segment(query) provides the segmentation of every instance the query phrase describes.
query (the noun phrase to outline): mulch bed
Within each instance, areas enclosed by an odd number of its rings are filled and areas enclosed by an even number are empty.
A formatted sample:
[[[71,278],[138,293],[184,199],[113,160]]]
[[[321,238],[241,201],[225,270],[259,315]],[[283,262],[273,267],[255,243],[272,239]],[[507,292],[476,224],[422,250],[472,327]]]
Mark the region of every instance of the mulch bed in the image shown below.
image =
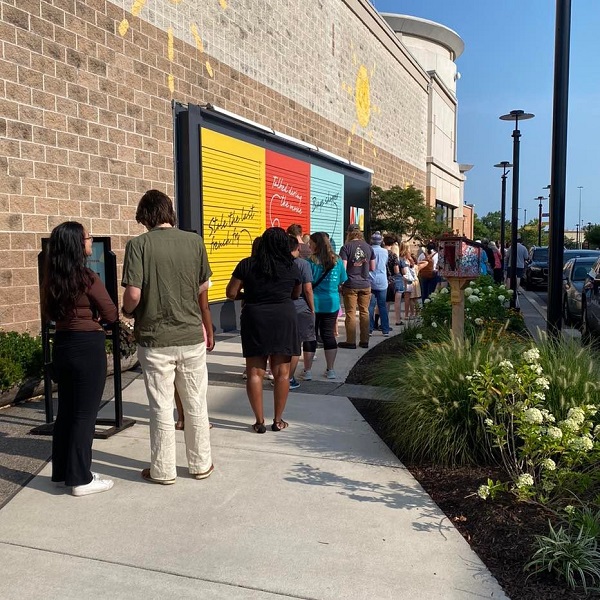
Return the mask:
[[[541,506],[528,503],[518,503],[508,493],[495,500],[484,501],[474,494],[480,485],[487,482],[487,478],[502,479],[501,473],[488,468],[475,467],[446,468],[428,464],[412,464],[398,457],[451,521],[496,578],[511,600],[577,600],[583,597],[582,592],[574,592],[547,575],[528,578],[523,569],[531,557],[534,536],[548,533],[548,514]],[[381,357],[397,354],[401,347],[401,340],[398,336],[376,346],[359,361],[350,373],[346,382],[356,384],[370,384],[369,378]],[[352,399],[353,404],[375,431],[386,441],[380,425],[376,402]]]

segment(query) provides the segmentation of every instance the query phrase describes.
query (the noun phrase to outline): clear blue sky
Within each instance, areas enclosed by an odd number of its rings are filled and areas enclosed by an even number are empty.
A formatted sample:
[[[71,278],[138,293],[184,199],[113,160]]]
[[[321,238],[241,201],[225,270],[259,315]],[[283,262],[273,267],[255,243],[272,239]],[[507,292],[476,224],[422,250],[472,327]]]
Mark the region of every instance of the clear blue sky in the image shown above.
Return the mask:
[[[555,19],[555,0],[505,0],[499,3],[488,0],[374,0],[374,5],[381,12],[392,12],[420,17],[440,23],[456,31],[465,43],[465,51],[456,63],[462,77],[457,83],[458,111],[458,161],[475,165],[468,175],[465,190],[465,202],[474,204],[478,216],[500,209],[501,170],[492,166],[503,160],[512,161],[512,131],[515,123],[498,120],[500,115],[517,108],[535,114],[535,118],[521,123],[520,208],[527,208],[527,221],[537,216],[538,202],[535,198],[548,193],[542,188],[550,183]],[[597,182],[600,129],[600,2],[596,0],[572,0],[566,204],[565,227],[574,229],[578,219],[579,193],[578,186],[582,186],[581,219],[585,222],[600,223],[599,187]],[[511,175],[508,180],[508,213],[510,209]],[[549,203],[544,201],[544,213]],[[520,225],[524,213],[520,210]]]

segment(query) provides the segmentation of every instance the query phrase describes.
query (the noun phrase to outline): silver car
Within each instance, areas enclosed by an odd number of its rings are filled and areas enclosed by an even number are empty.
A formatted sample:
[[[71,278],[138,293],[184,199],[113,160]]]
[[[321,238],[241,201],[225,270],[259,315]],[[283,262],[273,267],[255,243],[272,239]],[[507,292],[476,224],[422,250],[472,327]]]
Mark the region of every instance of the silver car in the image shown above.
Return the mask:
[[[579,257],[572,258],[565,263],[563,271],[563,320],[566,325],[580,324],[582,315],[582,295],[583,289],[587,275],[597,261],[596,257]]]

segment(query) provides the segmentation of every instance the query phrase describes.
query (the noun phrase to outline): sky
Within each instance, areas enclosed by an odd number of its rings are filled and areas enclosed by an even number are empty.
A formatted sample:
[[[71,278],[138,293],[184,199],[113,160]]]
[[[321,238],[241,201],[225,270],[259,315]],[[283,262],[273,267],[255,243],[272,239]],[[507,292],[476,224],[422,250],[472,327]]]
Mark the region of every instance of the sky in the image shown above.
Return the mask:
[[[500,2],[488,0],[376,0],[372,2],[379,11],[410,15],[434,21],[453,29],[465,42],[465,50],[456,62],[461,78],[457,82],[458,116],[457,152],[459,162],[473,164],[465,185],[465,203],[474,204],[476,214],[480,216],[500,209],[502,169],[492,166],[504,160],[512,162],[512,133],[515,122],[499,120],[499,116],[517,108],[534,114],[536,118],[518,123],[521,133],[519,203],[519,224],[523,225],[524,209],[527,209],[527,222],[538,215],[539,195],[548,196],[548,190],[542,189],[550,183],[554,63],[554,46],[556,2],[552,0],[504,0]],[[600,134],[600,0],[572,0],[565,229],[574,229],[578,221],[579,201],[581,194],[581,221],[600,224],[600,190],[597,183]],[[507,179],[507,212],[510,213],[512,174]],[[548,212],[548,202],[543,200],[543,212]]]

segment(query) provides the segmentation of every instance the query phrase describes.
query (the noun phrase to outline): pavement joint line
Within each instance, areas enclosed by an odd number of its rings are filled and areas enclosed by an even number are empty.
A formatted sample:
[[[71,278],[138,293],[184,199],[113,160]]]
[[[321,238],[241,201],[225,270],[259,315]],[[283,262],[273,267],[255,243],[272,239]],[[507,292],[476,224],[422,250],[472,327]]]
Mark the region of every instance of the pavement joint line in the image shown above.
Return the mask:
[[[244,589],[266,593],[279,597],[293,598],[299,600],[321,600],[312,596],[303,596],[282,592],[277,592],[269,589],[256,586],[243,585],[219,580],[200,577],[180,573],[164,569],[152,568],[144,567],[130,563],[115,561],[72,553],[65,552],[61,552],[44,548],[0,540],[0,544],[8,546],[37,551],[60,556],[66,556],[108,565],[125,567],[141,571],[168,575],[185,579]]]

